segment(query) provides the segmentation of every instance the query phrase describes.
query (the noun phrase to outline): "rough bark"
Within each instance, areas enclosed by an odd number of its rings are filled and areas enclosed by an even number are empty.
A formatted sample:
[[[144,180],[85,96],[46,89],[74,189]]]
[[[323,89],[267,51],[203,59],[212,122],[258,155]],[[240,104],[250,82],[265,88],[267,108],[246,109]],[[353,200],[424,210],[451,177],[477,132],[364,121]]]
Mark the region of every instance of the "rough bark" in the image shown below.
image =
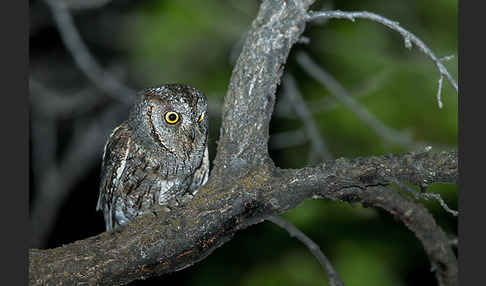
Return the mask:
[[[232,237],[236,231],[262,221],[268,216],[282,213],[295,207],[305,200],[311,198],[326,198],[352,202],[362,202],[388,210],[402,220],[421,240],[434,265],[443,265],[437,269],[439,277],[456,278],[458,272],[454,268],[455,258],[443,233],[435,234],[438,228],[427,211],[393,191],[384,192],[379,186],[385,184],[385,177],[410,178],[409,182],[417,184],[426,181],[430,183],[457,183],[457,154],[444,152],[439,154],[409,154],[351,159],[340,159],[311,168],[296,170],[284,170],[272,167],[265,167],[250,170],[243,169],[225,173],[226,178],[236,178],[228,181],[215,175],[193,200],[181,207],[168,212],[158,208],[155,214],[140,217],[119,232],[102,234],[53,249],[43,250],[33,249],[29,252],[31,284],[45,285],[69,284],[82,282],[100,285],[124,284],[136,279],[141,279],[183,269],[204,258]],[[444,236],[442,242],[437,236]],[[445,283],[442,285],[454,285],[454,283]]]
[[[53,249],[30,249],[29,254],[29,277],[31,285],[71,285],[77,284],[100,285],[122,285],[132,281],[175,271],[188,267],[208,256],[212,251],[232,238],[236,231],[260,222],[269,216],[283,213],[297,206],[306,199],[323,198],[353,202],[362,202],[368,205],[382,208],[397,216],[410,229],[417,235],[436,270],[438,280],[441,285],[457,285],[457,270],[456,259],[443,233],[426,210],[397,193],[384,188],[390,178],[421,186],[436,183],[457,183],[458,175],[456,152],[429,153],[413,153],[349,159],[342,158],[311,167],[296,170],[276,168],[269,157],[267,149],[269,123],[275,99],[275,93],[288,53],[303,31],[308,7],[313,1],[281,1],[273,0],[263,2],[246,40],[242,53],[234,69],[223,109],[223,119],[216,157],[209,181],[193,200],[169,212],[157,208],[153,215],[147,215],[136,219],[118,232],[105,233]]]

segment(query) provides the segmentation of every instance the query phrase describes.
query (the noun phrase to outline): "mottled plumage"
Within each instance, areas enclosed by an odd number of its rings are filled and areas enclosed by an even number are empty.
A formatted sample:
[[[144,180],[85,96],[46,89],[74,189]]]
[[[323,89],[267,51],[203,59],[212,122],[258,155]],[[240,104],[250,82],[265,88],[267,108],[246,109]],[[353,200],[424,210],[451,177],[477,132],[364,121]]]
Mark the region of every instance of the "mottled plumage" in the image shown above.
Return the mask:
[[[192,197],[208,179],[209,165],[207,143],[207,105],[205,96],[199,91],[191,87],[179,84],[169,84],[158,87],[145,89],[139,93],[137,101],[130,112],[129,119],[114,129],[105,146],[102,165],[100,192],[97,206],[97,210],[103,210],[107,230],[111,230],[118,225],[122,225],[139,215],[149,212],[155,204],[165,205],[174,198],[176,202],[183,199]]]

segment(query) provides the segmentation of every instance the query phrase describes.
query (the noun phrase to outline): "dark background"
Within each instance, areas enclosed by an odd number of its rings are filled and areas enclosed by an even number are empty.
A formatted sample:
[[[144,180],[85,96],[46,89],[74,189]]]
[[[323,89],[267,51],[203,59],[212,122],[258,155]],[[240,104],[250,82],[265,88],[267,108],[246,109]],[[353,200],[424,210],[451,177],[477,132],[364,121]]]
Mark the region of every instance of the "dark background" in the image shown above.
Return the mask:
[[[433,63],[416,49],[405,49],[401,36],[381,25],[364,20],[332,20],[323,24],[309,24],[305,34],[311,43],[295,45],[286,68],[297,80],[304,99],[317,109],[313,116],[333,157],[350,157],[402,152],[418,149],[417,145],[404,146],[386,142],[352,112],[335,100],[328,91],[305,73],[295,60],[296,51],[306,51],[329,72],[368,110],[389,127],[406,133],[419,145],[431,145],[434,151],[457,148],[457,95],[445,81],[442,93],[444,108],[438,109],[436,99],[438,73]],[[210,157],[214,157],[219,130],[219,106],[226,91],[239,44],[257,12],[259,1],[135,1],[117,0],[96,8],[71,10],[82,38],[100,65],[127,86],[136,89],[168,82],[182,82],[203,90],[210,100]],[[53,220],[54,226],[45,239],[37,242],[37,247],[54,247],[88,237],[104,231],[103,217],[95,209],[97,199],[102,148],[94,148],[87,143],[86,149],[95,153],[97,160],[80,160],[71,165],[63,165],[72,147],[79,143],[77,135],[95,124],[103,113],[120,103],[96,87],[78,68],[62,42],[49,10],[43,1],[30,1],[30,42],[29,49],[31,92],[31,144],[30,201],[31,211],[39,197],[39,190],[53,166],[60,166],[58,183],[80,166],[87,166],[63,190],[67,194]],[[318,244],[331,261],[347,285],[436,285],[434,275],[420,243],[406,227],[382,211],[344,203],[319,200],[306,202],[285,216]],[[325,280],[324,272],[305,247],[268,221],[238,233],[234,239],[215,251],[211,256],[190,268],[166,276],[133,283],[137,285],[176,283],[188,285],[322,285]],[[368,10],[394,20],[420,37],[439,57],[454,55],[445,65],[457,79],[457,1],[318,1],[313,9]],[[287,146],[275,141],[270,145],[271,154],[277,165],[286,168],[298,168],[309,164],[310,142],[304,137],[298,145]],[[303,124],[279,93],[276,108],[279,112],[272,118],[271,133],[276,139],[287,131],[302,130]],[[457,236],[457,219],[444,211],[437,201],[422,201],[449,235]],[[441,194],[451,208],[457,209],[457,186],[433,185],[427,190]],[[105,140],[114,127],[126,119],[126,113],[120,112],[114,115],[101,140]],[[51,205],[46,204],[40,208],[50,209]]]

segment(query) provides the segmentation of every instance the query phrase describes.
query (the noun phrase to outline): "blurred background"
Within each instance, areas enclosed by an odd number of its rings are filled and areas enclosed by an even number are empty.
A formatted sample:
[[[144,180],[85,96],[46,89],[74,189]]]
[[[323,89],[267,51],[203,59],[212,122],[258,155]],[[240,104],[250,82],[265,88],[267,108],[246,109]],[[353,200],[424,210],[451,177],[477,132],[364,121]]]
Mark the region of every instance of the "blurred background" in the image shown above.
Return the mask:
[[[203,90],[209,99],[210,140],[210,158],[214,158],[220,123],[221,106],[241,44],[257,12],[260,1],[118,0],[82,0],[48,1],[30,0],[30,213],[32,228],[31,247],[52,248],[104,232],[103,214],[95,211],[98,194],[102,150],[111,130],[126,119],[130,98],[135,90],[164,83],[181,82]],[[437,151],[457,148],[457,94],[444,79],[442,93],[443,108],[439,110],[436,98],[439,74],[434,64],[415,47],[407,49],[400,35],[382,25],[365,20],[331,20],[309,24],[300,43],[294,46],[285,69],[286,77],[279,89],[271,126],[270,155],[281,168],[298,168],[339,157],[367,156],[418,150],[430,145]],[[322,200],[310,200],[284,215],[319,245],[347,285],[436,285],[434,274],[419,241],[402,223],[383,211],[345,203]],[[130,285],[175,284],[188,285],[327,285],[325,273],[304,246],[275,225],[265,222],[242,231],[206,259],[187,269],[161,277],[135,282]],[[424,41],[440,57],[455,56],[443,63],[457,80],[458,13],[456,0],[421,1],[417,0],[342,0],[338,1],[316,1],[312,9],[367,10],[397,21]],[[457,218],[443,210],[436,200],[418,200],[427,207],[453,241],[457,234]],[[457,185],[431,185],[427,191],[439,193],[452,209],[457,209]]]

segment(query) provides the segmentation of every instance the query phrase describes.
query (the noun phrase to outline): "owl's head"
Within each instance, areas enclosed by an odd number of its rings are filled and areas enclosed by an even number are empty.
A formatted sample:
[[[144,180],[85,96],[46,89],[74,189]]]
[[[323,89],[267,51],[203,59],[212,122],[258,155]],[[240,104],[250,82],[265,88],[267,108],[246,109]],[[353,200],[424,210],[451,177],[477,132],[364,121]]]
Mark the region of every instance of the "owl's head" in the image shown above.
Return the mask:
[[[135,137],[147,150],[154,151],[158,154],[167,154],[180,159],[192,161],[203,156],[207,141],[208,124],[207,117],[207,105],[206,98],[203,93],[192,87],[181,84],[169,84],[145,89],[139,92],[137,102],[130,112],[129,123],[133,130]]]

